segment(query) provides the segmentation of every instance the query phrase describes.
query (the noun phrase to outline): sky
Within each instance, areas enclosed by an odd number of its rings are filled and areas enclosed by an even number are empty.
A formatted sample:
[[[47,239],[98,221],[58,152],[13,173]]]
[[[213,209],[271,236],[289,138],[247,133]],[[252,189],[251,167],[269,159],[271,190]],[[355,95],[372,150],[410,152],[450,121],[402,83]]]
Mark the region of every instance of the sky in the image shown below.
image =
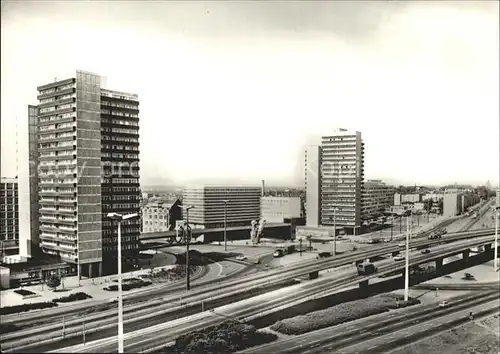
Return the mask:
[[[499,180],[499,10],[497,1],[348,2],[308,1],[245,2],[75,1],[1,1],[1,175],[16,175],[16,146],[26,146],[27,104],[36,104],[36,86],[58,79],[74,77],[77,68],[106,76],[106,88],[137,93],[140,99],[140,134],[141,184],[183,184],[194,182],[254,183],[264,179],[268,185],[303,185],[303,149],[339,127],[361,132],[365,143],[365,177],[398,184],[495,183]]]

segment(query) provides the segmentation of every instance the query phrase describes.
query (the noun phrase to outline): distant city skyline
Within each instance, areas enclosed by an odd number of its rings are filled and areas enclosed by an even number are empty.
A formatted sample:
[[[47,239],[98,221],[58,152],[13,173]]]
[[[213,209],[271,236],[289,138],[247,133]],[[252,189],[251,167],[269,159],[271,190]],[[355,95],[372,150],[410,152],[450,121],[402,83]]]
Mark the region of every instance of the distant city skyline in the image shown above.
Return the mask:
[[[2,39],[1,176],[16,176],[15,135],[17,117],[19,145],[27,143],[27,105],[36,103],[36,86],[54,79],[68,77],[78,68],[108,76],[107,88],[139,93],[140,102],[141,184],[184,185],[194,183],[259,184],[263,178],[268,185],[303,186],[303,150],[338,126],[362,132],[365,142],[365,177],[396,185],[485,184],[487,180],[497,187],[499,178],[498,2],[271,2],[185,2],[25,2],[2,1]]]

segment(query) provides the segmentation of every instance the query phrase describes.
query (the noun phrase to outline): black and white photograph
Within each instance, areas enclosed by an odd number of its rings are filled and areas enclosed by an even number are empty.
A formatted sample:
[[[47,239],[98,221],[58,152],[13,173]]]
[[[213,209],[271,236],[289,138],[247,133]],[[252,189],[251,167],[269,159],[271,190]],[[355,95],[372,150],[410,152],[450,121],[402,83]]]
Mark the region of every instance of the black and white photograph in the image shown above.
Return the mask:
[[[0,353],[306,354],[500,354],[500,264],[498,237],[500,222],[500,1],[492,0],[1,0],[0,309]]]

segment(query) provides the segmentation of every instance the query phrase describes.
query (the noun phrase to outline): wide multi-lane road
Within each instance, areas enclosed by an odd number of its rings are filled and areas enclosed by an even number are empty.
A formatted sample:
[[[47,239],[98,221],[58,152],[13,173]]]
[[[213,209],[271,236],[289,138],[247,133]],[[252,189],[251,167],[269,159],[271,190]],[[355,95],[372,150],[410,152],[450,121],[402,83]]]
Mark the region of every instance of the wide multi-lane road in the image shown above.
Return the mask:
[[[378,277],[404,268],[404,262],[389,261],[379,265],[379,273],[368,276],[357,276],[355,270],[343,273],[327,278],[321,278],[317,280],[279,290],[256,297],[233,303],[212,310],[145,328],[125,334],[125,349],[129,352],[138,352],[153,347],[160,346],[173,341],[179,335],[220,323],[229,318],[236,318],[242,320],[250,319],[261,314],[274,311],[279,307],[291,306],[341,290],[347,287],[356,285],[360,282]],[[469,247],[486,242],[492,242],[492,237],[473,239],[455,243],[438,246],[433,249],[432,255],[424,255],[416,253],[410,260],[411,266],[428,262],[437,257],[444,257]],[[117,352],[116,327],[114,327],[112,337],[88,343],[84,346],[80,345],[62,349],[58,352]],[[143,323],[144,327],[148,325],[147,317]]]
[[[275,286],[310,272],[342,266],[350,264],[357,260],[368,258],[378,254],[385,254],[399,250],[403,247],[392,243],[392,245],[375,246],[367,250],[355,252],[326,260],[315,260],[292,266],[285,271],[271,271],[267,274],[247,277],[230,282],[230,286],[220,286],[210,287],[204,291],[195,291],[180,298],[178,294],[160,299],[153,300],[147,303],[125,308],[125,318],[128,331],[132,331],[145,325],[159,323],[195,313],[202,309],[204,301],[211,301],[216,304],[222,305],[255,295],[255,291],[264,290],[271,285]],[[23,348],[27,350],[35,344],[39,347],[45,341],[51,341],[55,343],[61,341],[63,320],[50,317],[52,322],[48,325],[39,325],[35,327],[3,335],[0,337],[3,349],[14,348]],[[71,337],[83,332],[83,328],[85,325],[89,340],[111,335],[116,321],[116,308],[86,316],[65,319],[65,342],[69,342]],[[483,232],[478,232],[453,235],[448,235],[448,240],[466,240],[470,237],[477,237],[491,232],[489,231]],[[437,245],[446,240],[423,240],[411,242],[413,247]],[[156,313],[169,315],[163,319],[158,317],[150,318]],[[189,308],[184,304],[190,304]],[[2,317],[2,323],[6,322]]]
[[[401,251],[405,248],[393,242],[392,243],[377,245],[327,259],[311,260],[288,266],[284,269],[268,269],[259,273],[240,277],[236,279],[227,277],[217,282],[200,280],[195,283],[192,290],[186,295],[183,284],[148,290],[135,294],[125,295],[125,308],[130,307],[138,310],[152,306],[151,301],[163,301],[175,299],[182,297],[206,294],[210,297],[213,291],[217,292],[224,288],[233,290],[236,285],[246,284],[260,281],[263,285],[272,277],[279,280],[290,279],[315,271],[332,268],[348,264],[356,260],[361,260],[397,251]],[[37,311],[33,313],[26,313],[2,316],[2,323],[6,324],[10,323],[20,325],[30,324],[44,321],[48,318],[62,320],[62,316],[81,315],[91,309],[95,310],[97,303],[93,302],[87,305],[83,304]],[[494,229],[487,229],[468,232],[451,233],[438,240],[427,240],[417,239],[411,242],[411,247],[418,247],[431,246],[447,242],[451,242],[494,234]],[[166,293],[174,295],[168,299],[164,297]],[[145,304],[137,305],[140,301],[149,301]],[[105,306],[109,306],[106,301],[102,301]]]
[[[451,322],[456,318],[467,318],[470,311],[477,314],[483,310],[498,311],[498,290],[492,290],[469,293],[449,299],[449,306],[444,308],[437,307],[437,304],[418,305],[369,317],[299,335],[293,336],[264,345],[247,349],[240,353],[254,353],[258,354],[271,353],[293,354],[306,353],[325,353],[340,352],[344,353],[369,352],[384,352],[411,340],[409,337],[417,334],[421,335],[432,333],[434,328],[445,319]]]

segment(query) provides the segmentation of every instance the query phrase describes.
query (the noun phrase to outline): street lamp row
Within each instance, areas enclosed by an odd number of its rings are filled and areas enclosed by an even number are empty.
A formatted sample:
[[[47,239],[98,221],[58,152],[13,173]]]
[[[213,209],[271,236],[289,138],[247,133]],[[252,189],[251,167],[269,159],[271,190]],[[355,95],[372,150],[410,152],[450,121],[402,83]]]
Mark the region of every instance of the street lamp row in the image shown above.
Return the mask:
[[[107,216],[109,219],[114,220],[118,222],[118,231],[117,250],[118,254],[117,258],[118,266],[118,352],[123,354],[124,350],[124,340],[123,317],[123,309],[122,276],[122,262],[121,239],[121,225],[122,221],[130,220],[134,218],[138,217],[138,213],[124,215],[116,213],[108,213]]]

